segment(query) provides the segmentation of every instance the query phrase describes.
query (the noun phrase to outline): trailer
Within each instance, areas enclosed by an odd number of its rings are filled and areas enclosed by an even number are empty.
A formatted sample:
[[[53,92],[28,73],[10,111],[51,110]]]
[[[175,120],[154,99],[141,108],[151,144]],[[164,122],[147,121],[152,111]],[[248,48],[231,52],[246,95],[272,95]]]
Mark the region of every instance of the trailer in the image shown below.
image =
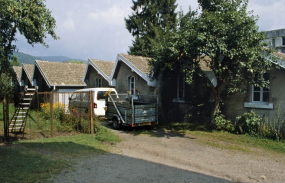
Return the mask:
[[[109,94],[108,97],[106,109],[106,115],[108,119],[112,120],[113,128],[118,130],[122,125],[125,126],[135,127],[142,126],[152,126],[158,124],[158,99],[156,95],[139,95],[133,96],[129,94]]]

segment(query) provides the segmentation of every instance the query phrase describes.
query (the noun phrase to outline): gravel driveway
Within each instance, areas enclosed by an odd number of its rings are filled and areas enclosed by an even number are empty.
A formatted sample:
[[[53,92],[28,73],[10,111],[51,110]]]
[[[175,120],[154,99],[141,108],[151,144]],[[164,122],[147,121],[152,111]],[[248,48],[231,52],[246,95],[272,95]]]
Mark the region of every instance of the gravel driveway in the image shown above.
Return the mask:
[[[140,135],[136,136],[123,129],[118,131],[111,130],[123,139],[122,143],[118,143],[112,152],[103,155],[80,160],[75,167],[75,171],[64,171],[59,175],[50,179],[56,182],[204,182],[285,182],[285,156],[278,156],[247,154],[239,152],[235,152],[213,147],[200,143],[195,137],[175,135],[161,130],[156,131],[152,130],[156,137],[151,137],[147,135]],[[111,128],[109,124],[107,127]]]

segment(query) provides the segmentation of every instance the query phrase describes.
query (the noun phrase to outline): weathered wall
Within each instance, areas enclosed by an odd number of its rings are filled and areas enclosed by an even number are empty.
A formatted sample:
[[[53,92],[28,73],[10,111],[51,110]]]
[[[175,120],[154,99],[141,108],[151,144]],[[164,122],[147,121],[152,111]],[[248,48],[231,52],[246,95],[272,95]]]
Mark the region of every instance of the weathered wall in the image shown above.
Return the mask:
[[[224,98],[225,104],[223,108],[223,112],[225,113],[226,118],[235,121],[237,116],[244,114],[244,113],[249,111],[252,109],[258,114],[262,117],[268,117],[272,122],[276,115],[278,108],[281,109],[281,117],[285,112],[285,92],[284,94],[285,88],[284,82],[285,74],[285,69],[281,68],[279,69],[275,69],[271,71],[267,72],[270,74],[270,85],[269,102],[274,104],[273,105],[273,109],[268,109],[249,108],[245,108],[244,106],[244,102],[251,102],[251,90],[252,90],[251,86],[248,86],[247,89],[248,92],[244,94],[238,93],[236,93],[232,95],[228,98]]]
[[[30,89],[32,86],[26,74],[27,73],[23,71],[22,80],[24,80],[24,85],[29,87]]]
[[[36,79],[38,88],[38,92],[52,91],[53,89],[52,87],[48,87],[47,83],[46,82],[40,72],[36,66],[35,68],[35,76],[34,78]]]
[[[126,92],[130,90],[129,81],[129,79],[131,76],[135,76],[135,86],[141,95],[154,95],[156,94],[155,89],[155,87],[152,87],[148,86],[146,81],[137,74],[134,72],[132,72],[130,67],[129,67],[121,61],[120,61],[117,66],[115,75],[114,76],[115,80],[116,78],[116,87],[115,87],[118,93],[128,93]]]
[[[96,85],[97,85],[96,79],[101,78],[102,83],[102,87],[111,87],[106,79],[99,74],[98,73],[93,67],[89,65],[87,74],[85,79],[85,83],[86,83],[88,88],[97,87]],[[88,83],[87,81],[88,79]]]

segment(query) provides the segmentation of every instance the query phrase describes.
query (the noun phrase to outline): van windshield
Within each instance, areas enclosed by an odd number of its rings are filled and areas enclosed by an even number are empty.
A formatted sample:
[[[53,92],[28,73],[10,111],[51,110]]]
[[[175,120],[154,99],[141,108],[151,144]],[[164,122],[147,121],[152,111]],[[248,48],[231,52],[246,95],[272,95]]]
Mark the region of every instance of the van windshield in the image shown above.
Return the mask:
[[[109,96],[104,94],[107,92],[109,91],[98,91],[97,94],[97,100],[104,100]],[[113,91],[109,94],[113,95],[111,94],[117,94]]]

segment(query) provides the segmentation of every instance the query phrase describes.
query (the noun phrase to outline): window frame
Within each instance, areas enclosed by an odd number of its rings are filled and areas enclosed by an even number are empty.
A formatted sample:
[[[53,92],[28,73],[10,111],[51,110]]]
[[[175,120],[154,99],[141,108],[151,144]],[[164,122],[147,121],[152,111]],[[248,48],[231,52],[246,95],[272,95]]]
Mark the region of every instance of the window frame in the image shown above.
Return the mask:
[[[132,96],[133,94],[135,97],[136,93],[135,90],[136,86],[134,85],[136,85],[135,80],[136,79],[135,76],[130,76],[129,79],[129,88]],[[132,85],[133,83],[133,87],[132,89]],[[132,80],[133,78],[133,82]]]
[[[262,103],[266,104],[269,103],[270,98],[269,95],[270,91],[268,88],[268,91],[264,91],[264,87],[259,87],[259,91],[255,91],[254,88],[255,87],[252,83],[251,88],[252,86],[251,91],[251,101],[254,103]],[[268,101],[263,101],[263,97],[264,93],[268,93]],[[259,93],[259,97],[260,96],[258,101],[256,100],[254,100],[254,95],[255,93]],[[268,74],[269,76],[268,80],[270,80],[270,76],[269,73],[265,73],[263,74],[259,77],[264,78],[264,74]]]
[[[96,85],[94,86],[101,88],[102,86],[102,79],[100,78],[96,78]]]

